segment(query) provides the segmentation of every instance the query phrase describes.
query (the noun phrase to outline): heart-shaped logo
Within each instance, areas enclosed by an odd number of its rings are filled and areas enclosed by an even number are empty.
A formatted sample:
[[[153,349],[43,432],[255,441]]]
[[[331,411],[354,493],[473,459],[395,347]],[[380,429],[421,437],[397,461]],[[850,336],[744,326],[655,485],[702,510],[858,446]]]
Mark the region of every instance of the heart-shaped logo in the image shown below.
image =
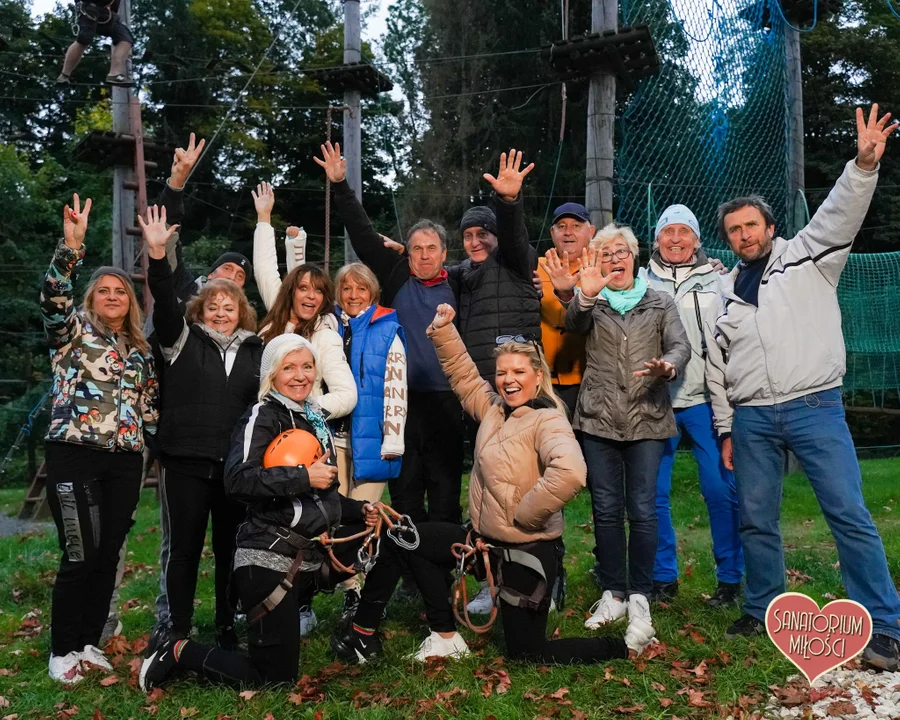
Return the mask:
[[[804,594],[788,592],[775,597],[767,608],[765,625],[768,635],[776,646],[804,675],[811,684],[821,675],[841,665],[861,653],[869,642],[872,634],[872,621],[868,610],[857,602],[846,599],[831,601],[820,610],[816,602]]]

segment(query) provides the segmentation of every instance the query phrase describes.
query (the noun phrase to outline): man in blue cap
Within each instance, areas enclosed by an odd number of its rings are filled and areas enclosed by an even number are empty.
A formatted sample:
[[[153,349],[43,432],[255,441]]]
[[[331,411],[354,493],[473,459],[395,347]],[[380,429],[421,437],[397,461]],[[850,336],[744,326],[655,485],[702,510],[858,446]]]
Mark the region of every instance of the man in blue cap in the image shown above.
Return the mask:
[[[707,336],[703,321],[708,310],[716,301],[721,291],[722,277],[712,265],[700,246],[700,227],[694,214],[685,205],[671,205],[661,214],[656,227],[654,249],[647,268],[641,270],[650,287],[673,296],[691,345],[691,357],[685,370],[669,386],[678,434],[667,441],[658,472],[656,501],[659,538],[654,569],[654,584],[651,600],[666,601],[674,597],[678,589],[678,571],[675,533],[671,517],[670,496],[675,455],[682,433],[689,435],[699,470],[700,490],[708,508],[718,584],[716,592],[708,602],[711,607],[735,606],[739,599],[744,566],[739,531],[740,518],[734,476],[721,461],[709,393],[705,380],[705,362],[709,344],[715,342]]]

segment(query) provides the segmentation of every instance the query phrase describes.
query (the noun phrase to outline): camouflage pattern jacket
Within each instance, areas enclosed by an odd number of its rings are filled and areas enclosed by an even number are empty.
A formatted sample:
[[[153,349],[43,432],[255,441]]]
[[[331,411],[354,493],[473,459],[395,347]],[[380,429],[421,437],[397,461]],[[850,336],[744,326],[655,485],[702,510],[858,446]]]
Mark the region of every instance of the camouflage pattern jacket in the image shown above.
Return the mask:
[[[41,289],[40,308],[50,350],[53,379],[51,416],[46,440],[68,442],[105,450],[144,451],[144,431],[155,435],[158,418],[158,382],[151,353],[143,354],[137,348],[128,348],[127,356],[123,358],[116,340],[95,327],[84,314],[75,309],[71,273],[84,256],[84,247],[77,251],[59,243]]]

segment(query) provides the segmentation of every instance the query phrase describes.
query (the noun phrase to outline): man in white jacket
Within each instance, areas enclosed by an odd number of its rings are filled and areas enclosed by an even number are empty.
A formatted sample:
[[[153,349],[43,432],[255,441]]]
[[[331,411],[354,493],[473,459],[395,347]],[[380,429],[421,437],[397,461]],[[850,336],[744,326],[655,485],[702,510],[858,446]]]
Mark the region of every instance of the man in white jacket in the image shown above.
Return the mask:
[[[738,198],[718,208],[719,229],[741,261],[726,280],[712,329],[716,344],[707,355],[706,371],[725,465],[735,470],[746,571],[744,615],[727,630],[726,638],[763,634],[766,609],[773,598],[785,591],[785,567],[779,520],[786,451],[796,454],[811,484],[836,543],[843,582],[849,597],[865,606],[872,616],[874,634],[862,657],[873,667],[895,671],[900,659],[900,600],[888,569],[883,546],[861,493],[861,474],[843,410],[840,388],[845,370],[845,353],[836,288],[854,239],[866,215],[877,182],[879,161],[895,125],[887,125],[889,114],[879,119],[874,104],[867,120],[857,108],[858,151],[808,225],[789,241],[775,236],[774,218],[768,205],[759,197]]]

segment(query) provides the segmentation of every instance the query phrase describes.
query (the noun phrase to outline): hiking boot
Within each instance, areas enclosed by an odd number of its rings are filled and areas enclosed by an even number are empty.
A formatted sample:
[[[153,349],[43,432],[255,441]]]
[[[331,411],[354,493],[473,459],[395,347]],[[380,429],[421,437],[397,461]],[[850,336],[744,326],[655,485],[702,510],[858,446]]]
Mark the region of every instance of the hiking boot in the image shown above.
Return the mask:
[[[362,635],[351,628],[333,635],[331,641],[331,648],[337,658],[341,661],[348,664],[364,664],[381,655],[382,645],[380,636],[376,633],[369,635]]]
[[[316,615],[310,606],[302,606],[299,610],[299,615],[300,633],[301,637],[306,637],[314,630],[318,623]]]
[[[451,638],[444,638],[439,633],[432,631],[430,635],[422,641],[418,650],[412,657],[415,661],[424,662],[430,657],[442,657],[463,658],[470,654],[469,648],[461,635],[457,631]]]
[[[628,606],[624,600],[613,596],[611,591],[603,591],[601,598],[590,609],[591,616],[584,623],[584,627],[591,630],[596,629],[603,625],[611,623],[625,617]]]
[[[216,644],[220,649],[228,651],[234,651],[238,649],[239,645],[239,640],[234,625],[217,626],[215,631],[216,635]]]
[[[679,586],[678,579],[670,582],[664,582],[654,581],[649,600],[656,603],[661,602],[668,602],[675,598],[678,592]]]
[[[761,635],[766,634],[765,624],[756,618],[748,614],[744,614],[726,630],[725,634],[726,640],[733,640],[739,637],[746,637],[750,638]]]
[[[470,614],[489,615],[494,605],[490,591],[490,587],[486,584],[484,584],[478,594],[467,604],[467,612]]]
[[[71,685],[79,682],[85,678],[81,666],[81,655],[78,651],[73,651],[64,656],[58,656],[51,654],[49,662],[48,673],[51,678],[66,685]]]
[[[881,634],[873,634],[862,655],[863,662],[869,667],[890,672],[896,672],[900,663],[900,641],[889,636]]]
[[[86,645],[80,654],[82,664],[83,672],[88,672],[93,669],[99,669],[108,672],[112,672],[113,668],[104,653],[98,647],[91,645]]]
[[[712,608],[721,608],[726,607],[739,606],[741,597],[741,583],[729,583],[719,582],[716,590],[712,597],[707,601],[707,605]]]
[[[175,670],[177,666],[174,650],[176,643],[181,641],[169,639],[162,643],[157,648],[142,664],[139,677],[139,685],[142,691],[147,692],[161,685]]]

